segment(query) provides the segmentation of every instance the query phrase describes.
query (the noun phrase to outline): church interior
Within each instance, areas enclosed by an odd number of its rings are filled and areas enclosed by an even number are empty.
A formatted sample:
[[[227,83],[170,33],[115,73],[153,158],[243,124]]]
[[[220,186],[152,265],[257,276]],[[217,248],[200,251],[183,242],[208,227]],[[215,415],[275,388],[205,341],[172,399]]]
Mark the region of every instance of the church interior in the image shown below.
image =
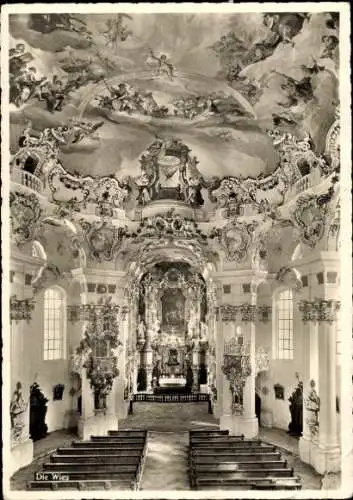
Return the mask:
[[[346,402],[342,392],[346,374],[343,361],[351,346],[342,316],[340,241],[341,235],[339,58],[340,12],[195,14],[189,13],[11,14],[8,21],[10,159],[9,174],[9,401],[4,406],[10,427],[4,441],[7,474],[12,491],[63,490],[225,490],[290,491],[340,489],[344,446],[352,442],[352,425],[342,425]]]

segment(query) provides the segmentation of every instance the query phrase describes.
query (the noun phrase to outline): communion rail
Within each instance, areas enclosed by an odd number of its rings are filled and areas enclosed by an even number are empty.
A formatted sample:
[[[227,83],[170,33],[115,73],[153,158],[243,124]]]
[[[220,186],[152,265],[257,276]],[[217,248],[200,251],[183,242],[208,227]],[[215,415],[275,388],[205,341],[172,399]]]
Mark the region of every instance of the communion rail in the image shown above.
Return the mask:
[[[194,402],[208,402],[208,412],[212,415],[212,402],[209,394],[202,393],[180,394],[149,394],[143,393],[141,394],[134,394],[130,402],[129,414],[133,414],[133,404],[136,403],[146,402],[151,403],[178,403],[183,402],[187,403]]]

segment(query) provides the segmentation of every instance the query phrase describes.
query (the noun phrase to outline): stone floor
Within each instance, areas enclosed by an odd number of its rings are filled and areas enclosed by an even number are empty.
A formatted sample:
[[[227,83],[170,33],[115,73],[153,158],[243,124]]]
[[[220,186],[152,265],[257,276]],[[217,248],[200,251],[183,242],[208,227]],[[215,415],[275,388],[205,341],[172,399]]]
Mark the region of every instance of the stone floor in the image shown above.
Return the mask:
[[[148,441],[148,451],[140,486],[141,490],[189,490],[188,466],[187,461],[188,430],[199,428],[218,428],[218,420],[207,412],[207,404],[199,403],[153,403],[139,403],[134,405],[134,414],[119,422],[119,429],[145,429],[149,430]],[[284,430],[260,428],[259,439],[274,444],[280,448],[283,458],[287,459],[289,466],[294,468],[296,475],[301,476],[303,490],[316,490],[321,488],[322,477],[316,473],[313,469],[300,461],[298,450],[298,440],[290,436]],[[48,460],[48,455],[52,453],[57,447],[69,445],[77,436],[67,431],[61,430],[52,433],[42,440],[34,444],[35,459],[30,465],[16,472],[11,480],[11,489],[16,490],[24,490],[28,481],[32,479],[36,471],[40,470],[43,463]]]
[[[193,430],[192,429],[205,427],[210,428],[218,428],[219,422],[212,414],[208,414],[208,402],[192,403],[150,403],[142,402],[133,404],[133,415],[129,415],[126,419],[119,421],[119,428],[144,429],[151,431],[168,431],[172,432]]]

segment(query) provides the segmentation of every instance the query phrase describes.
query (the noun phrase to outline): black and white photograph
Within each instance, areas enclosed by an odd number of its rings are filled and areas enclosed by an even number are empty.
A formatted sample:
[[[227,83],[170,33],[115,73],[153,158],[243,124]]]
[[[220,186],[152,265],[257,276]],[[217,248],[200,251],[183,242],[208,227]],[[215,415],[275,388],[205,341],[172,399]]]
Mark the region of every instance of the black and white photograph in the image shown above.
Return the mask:
[[[6,500],[184,498],[349,498],[353,493],[353,365],[352,332],[350,3],[226,3],[7,4],[1,8],[2,194],[2,393],[3,489]]]

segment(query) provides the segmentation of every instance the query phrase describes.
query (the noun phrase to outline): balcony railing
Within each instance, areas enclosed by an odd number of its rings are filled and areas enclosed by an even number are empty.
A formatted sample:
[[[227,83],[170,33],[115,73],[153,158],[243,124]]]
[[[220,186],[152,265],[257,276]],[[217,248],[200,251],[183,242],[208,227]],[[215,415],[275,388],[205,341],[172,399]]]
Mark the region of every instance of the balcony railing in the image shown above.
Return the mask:
[[[30,173],[21,169],[14,167],[11,172],[11,180],[16,183],[23,185],[39,193],[43,192],[43,184],[41,180],[37,177]]]

